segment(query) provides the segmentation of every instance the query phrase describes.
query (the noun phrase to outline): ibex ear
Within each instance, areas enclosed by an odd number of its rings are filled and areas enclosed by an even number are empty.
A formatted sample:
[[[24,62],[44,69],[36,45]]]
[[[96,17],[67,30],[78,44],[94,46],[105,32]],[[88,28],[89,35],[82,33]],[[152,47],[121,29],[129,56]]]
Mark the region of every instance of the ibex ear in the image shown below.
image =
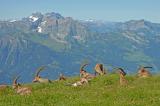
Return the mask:
[[[125,77],[126,73],[122,68],[118,68],[120,73],[124,75]]]

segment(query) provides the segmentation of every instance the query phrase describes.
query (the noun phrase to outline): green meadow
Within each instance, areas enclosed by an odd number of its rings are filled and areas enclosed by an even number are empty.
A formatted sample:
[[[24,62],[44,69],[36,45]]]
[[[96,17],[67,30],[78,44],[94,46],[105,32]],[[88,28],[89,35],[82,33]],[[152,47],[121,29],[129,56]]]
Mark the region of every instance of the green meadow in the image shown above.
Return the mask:
[[[10,87],[6,89],[1,89],[0,92],[0,106],[160,106],[160,75],[155,75],[149,78],[138,78],[133,75],[129,75],[125,77],[128,81],[128,85],[126,86],[120,86],[119,83],[119,76],[116,74],[111,74],[109,75],[103,76],[99,76],[92,80],[87,84],[78,87],[66,86],[67,83],[72,83],[78,80],[80,78],[76,77],[72,77],[67,79],[67,81],[60,81],[54,82],[50,84],[38,84],[40,83],[32,84],[34,83],[29,84],[25,84],[24,86],[28,86],[32,88],[33,93],[30,95],[23,96],[16,94],[14,90]]]

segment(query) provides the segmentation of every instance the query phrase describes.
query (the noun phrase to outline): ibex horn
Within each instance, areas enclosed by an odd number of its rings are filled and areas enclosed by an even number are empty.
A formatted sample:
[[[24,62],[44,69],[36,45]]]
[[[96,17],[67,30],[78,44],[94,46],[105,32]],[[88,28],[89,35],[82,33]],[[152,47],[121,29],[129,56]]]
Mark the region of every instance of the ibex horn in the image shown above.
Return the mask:
[[[40,72],[41,71],[45,69],[45,66],[42,66],[38,68],[36,74],[36,76],[38,76]]]
[[[19,76],[18,76],[14,79],[13,84],[17,84],[17,80],[21,77]]]
[[[82,65],[80,69],[81,70],[83,70],[84,67],[88,65],[88,63],[83,65]]]

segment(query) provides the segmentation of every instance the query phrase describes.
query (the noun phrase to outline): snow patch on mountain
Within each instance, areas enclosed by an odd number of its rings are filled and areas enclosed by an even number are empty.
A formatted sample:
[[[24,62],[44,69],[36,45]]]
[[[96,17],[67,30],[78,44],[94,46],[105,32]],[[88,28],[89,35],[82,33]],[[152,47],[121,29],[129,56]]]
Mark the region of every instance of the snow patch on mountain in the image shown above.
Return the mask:
[[[41,21],[41,25],[45,25],[47,21],[43,21],[42,23]]]
[[[11,20],[8,22],[16,22],[18,20]]]
[[[37,31],[40,33],[42,33],[42,28],[39,26],[38,25]]]
[[[34,16],[29,16],[30,20],[33,22],[37,21],[39,18]]]

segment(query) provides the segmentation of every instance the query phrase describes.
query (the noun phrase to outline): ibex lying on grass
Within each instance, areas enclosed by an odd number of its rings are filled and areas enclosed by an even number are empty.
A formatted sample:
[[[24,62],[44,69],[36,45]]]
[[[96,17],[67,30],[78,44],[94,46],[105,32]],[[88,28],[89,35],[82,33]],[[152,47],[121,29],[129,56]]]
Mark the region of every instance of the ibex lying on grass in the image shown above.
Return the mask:
[[[98,75],[102,75],[106,74],[106,73],[103,67],[103,64],[96,64],[95,69],[95,75],[100,74]]]
[[[16,92],[18,94],[23,95],[27,95],[32,93],[32,89],[29,87],[22,87],[21,84],[17,83],[17,81],[19,77],[19,76],[15,78],[13,82],[12,87]]]
[[[145,68],[153,68],[151,67],[140,67],[138,71],[138,77],[144,77],[142,78],[146,77],[150,77],[151,75],[151,73]]]
[[[128,82],[125,77],[126,73],[122,68],[118,68],[117,70],[118,70],[120,78],[120,85],[126,85]]]
[[[83,78],[89,79],[89,80],[95,77],[95,76],[89,73],[86,73],[88,72],[84,70],[84,67],[88,65],[89,64],[84,64],[80,69],[80,77]]]
[[[68,84],[66,85],[75,86],[73,87],[81,86],[85,84],[88,84],[88,80],[85,78],[81,78],[80,81],[78,81],[72,84]]]
[[[48,79],[42,78],[39,76],[40,71],[44,70],[45,66],[41,66],[39,69],[38,67],[35,77],[32,82],[47,83],[51,83],[52,82]]]
[[[60,72],[59,81],[64,80],[64,82],[67,78],[61,73]]]

